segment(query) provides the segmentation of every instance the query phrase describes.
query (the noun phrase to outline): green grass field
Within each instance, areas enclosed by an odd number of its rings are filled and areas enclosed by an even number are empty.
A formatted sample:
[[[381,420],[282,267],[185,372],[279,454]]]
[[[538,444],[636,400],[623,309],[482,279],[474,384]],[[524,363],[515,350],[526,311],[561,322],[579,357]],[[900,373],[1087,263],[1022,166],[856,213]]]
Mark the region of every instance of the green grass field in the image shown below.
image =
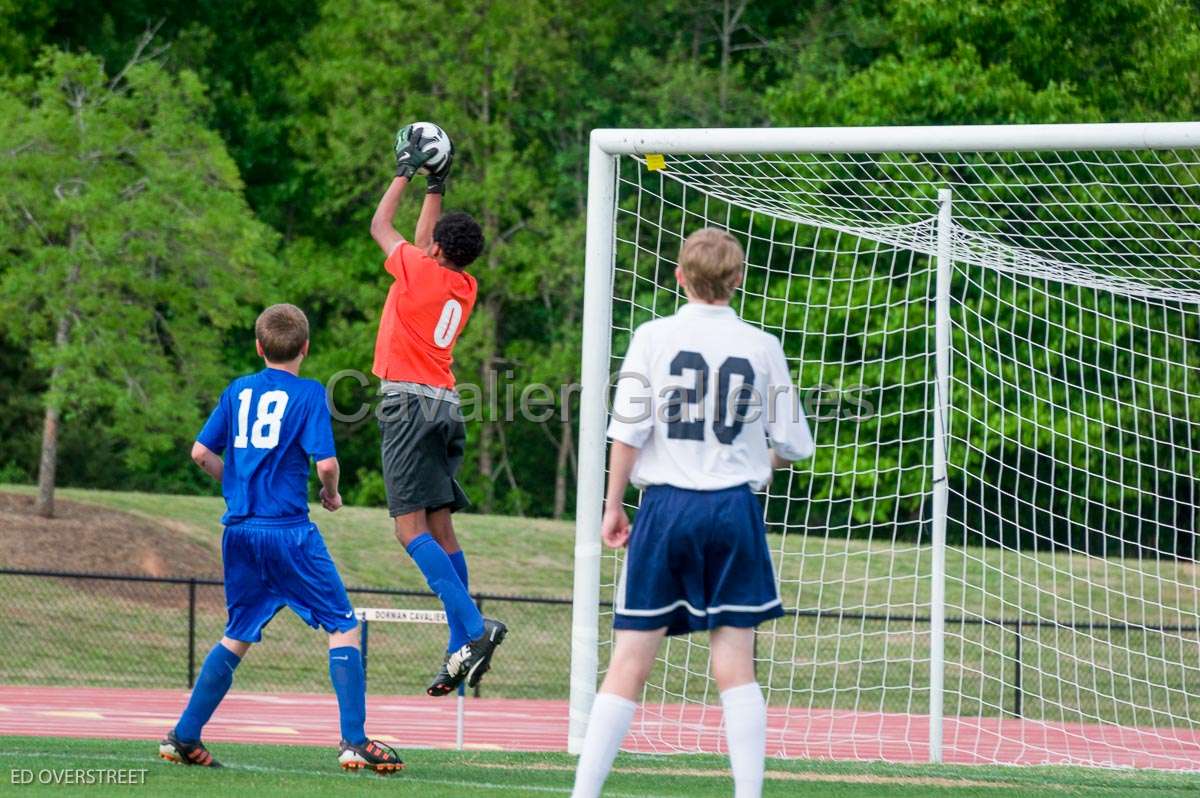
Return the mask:
[[[178,687],[186,684],[186,587],[0,576],[13,642],[26,656],[0,662],[0,682]],[[1181,718],[1200,723],[1200,702],[1187,700],[1200,693],[1200,642],[1195,635],[1053,628],[1024,628],[1021,654],[1024,716],[1083,723],[1102,719],[1137,725],[1176,725]],[[1200,582],[1196,565],[950,547],[947,554],[947,615],[1076,619],[1112,617],[1152,624],[1193,622],[1200,603]],[[917,713],[927,710],[927,623],[828,617],[790,617],[759,630],[760,681],[777,691],[786,691],[792,705]],[[927,610],[931,553],[923,546],[793,535],[776,554],[785,603],[803,609],[919,615]],[[470,555],[473,591],[559,597],[570,596],[573,530],[570,523],[463,514],[457,520],[461,541]],[[570,607],[492,601],[483,609],[507,621],[512,631],[482,694],[495,697],[565,697],[568,690]],[[946,630],[948,713],[999,715],[1012,708],[1016,639],[1012,630],[950,623]],[[348,585],[425,589],[421,576],[394,541],[383,510],[348,508],[335,514],[313,510]],[[284,612],[273,623],[237,680],[240,689],[325,691],[324,649],[315,633]],[[371,643],[370,682],[394,693],[419,692],[443,642],[441,629],[430,625],[374,628]],[[221,500],[216,498],[66,490],[60,496],[131,512],[164,522],[175,532],[219,552]],[[675,667],[653,674],[651,698],[717,701],[714,687],[704,674],[703,636],[672,642],[665,656]],[[201,586],[198,591],[197,654],[201,657],[224,626],[221,589]],[[358,605],[436,607],[434,599],[355,596]],[[0,487],[22,493],[31,487]]]
[[[407,770],[392,777],[340,773],[329,748],[219,744],[212,749],[226,767],[217,771],[170,764],[156,759],[153,741],[59,740],[0,737],[0,786],[10,787],[14,769],[54,769],[146,768],[144,785],[122,787],[25,786],[19,794],[88,795],[104,794],[216,796],[345,795],[351,787],[355,794],[383,794],[429,798],[458,798],[465,794],[492,796],[569,795],[575,758],[562,754],[513,754],[485,752],[405,751]],[[923,766],[789,761],[769,761],[764,796],[820,796],[824,798],[900,798],[904,797],[1043,798],[1060,795],[1165,798],[1196,795],[1196,777],[1152,772],[1113,772],[1064,767],[1042,768]],[[605,798],[725,798],[732,788],[724,758],[705,756],[660,757],[620,755],[605,790]]]

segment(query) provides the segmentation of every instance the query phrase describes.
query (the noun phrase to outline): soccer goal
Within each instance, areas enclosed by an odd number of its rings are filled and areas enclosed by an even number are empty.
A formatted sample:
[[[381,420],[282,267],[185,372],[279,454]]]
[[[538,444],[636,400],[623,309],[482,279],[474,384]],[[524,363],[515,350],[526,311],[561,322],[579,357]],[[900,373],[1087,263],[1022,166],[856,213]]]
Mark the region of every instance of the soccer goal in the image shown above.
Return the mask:
[[[768,751],[778,756],[990,763],[1055,763],[1200,769],[1200,566],[1196,561],[1200,428],[1200,123],[912,128],[594,131],[590,157],[569,748],[577,752],[611,644],[611,601],[621,558],[599,542],[609,384],[636,326],[681,306],[672,273],[682,238],[702,225],[729,229],[746,249],[749,270],[733,305],[743,318],[780,336],[812,424],[817,455],[778,474],[762,499],[786,617],[759,628],[755,658],[769,708]],[[626,745],[640,751],[722,751],[721,713],[702,635],[667,642]]]

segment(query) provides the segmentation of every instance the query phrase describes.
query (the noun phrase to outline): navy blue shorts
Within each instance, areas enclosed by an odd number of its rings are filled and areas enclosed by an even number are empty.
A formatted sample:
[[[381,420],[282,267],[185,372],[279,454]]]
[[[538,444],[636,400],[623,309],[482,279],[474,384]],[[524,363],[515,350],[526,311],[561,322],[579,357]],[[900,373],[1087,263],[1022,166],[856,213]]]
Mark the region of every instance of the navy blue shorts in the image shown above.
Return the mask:
[[[232,639],[247,642],[260,642],[262,630],[284,606],[288,606],[308,625],[331,633],[351,631],[357,624],[353,609],[340,576],[330,556],[317,526],[311,522],[274,526],[259,521],[225,527],[222,544],[225,590],[228,620],[224,635]]]
[[[747,485],[716,491],[687,490],[670,486],[652,486],[645,491],[632,528],[623,570],[617,588],[614,629],[652,630],[666,627],[669,636],[711,629],[721,626],[752,627],[783,615],[766,538],[762,507]]]

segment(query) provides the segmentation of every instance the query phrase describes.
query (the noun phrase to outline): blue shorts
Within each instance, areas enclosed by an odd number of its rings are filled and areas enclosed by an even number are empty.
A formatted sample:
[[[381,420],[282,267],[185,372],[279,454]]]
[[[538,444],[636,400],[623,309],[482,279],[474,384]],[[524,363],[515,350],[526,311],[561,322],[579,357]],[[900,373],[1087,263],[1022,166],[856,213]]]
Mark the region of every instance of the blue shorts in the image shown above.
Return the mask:
[[[357,623],[348,595],[316,525],[309,522],[273,526],[258,520],[225,527],[222,544],[225,590],[228,620],[224,635],[235,640],[254,643],[262,640],[262,630],[284,606],[288,606],[308,625],[331,633],[351,631]]]
[[[614,629],[649,630],[665,627],[669,636],[725,626],[750,627],[784,615],[776,585],[766,537],[762,507],[747,485],[716,491],[696,491],[667,486],[652,486],[645,491],[633,525],[623,569],[617,588]]]

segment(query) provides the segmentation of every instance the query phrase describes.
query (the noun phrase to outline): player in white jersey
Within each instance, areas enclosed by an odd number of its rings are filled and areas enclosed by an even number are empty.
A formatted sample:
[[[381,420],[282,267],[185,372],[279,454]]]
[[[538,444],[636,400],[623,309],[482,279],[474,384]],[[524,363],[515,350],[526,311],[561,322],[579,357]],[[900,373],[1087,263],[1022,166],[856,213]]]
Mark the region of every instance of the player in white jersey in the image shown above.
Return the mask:
[[[689,235],[681,250],[676,278],[690,301],[673,316],[649,322],[636,329],[620,373],[608,435],[612,442],[602,538],[609,547],[629,546],[616,596],[614,649],[606,676],[593,705],[575,780],[574,798],[599,796],[664,636],[709,631],[713,675],[720,691],[737,798],[755,798],[761,794],[765,753],[766,706],[753,669],[754,626],[783,615],[766,539],[762,507],[752,492],[767,486],[773,470],[813,454],[813,442],[778,339],[740,320],[728,303],[744,274],[744,253],[733,235],[710,227]],[[622,504],[628,481],[645,490],[632,530]]]

